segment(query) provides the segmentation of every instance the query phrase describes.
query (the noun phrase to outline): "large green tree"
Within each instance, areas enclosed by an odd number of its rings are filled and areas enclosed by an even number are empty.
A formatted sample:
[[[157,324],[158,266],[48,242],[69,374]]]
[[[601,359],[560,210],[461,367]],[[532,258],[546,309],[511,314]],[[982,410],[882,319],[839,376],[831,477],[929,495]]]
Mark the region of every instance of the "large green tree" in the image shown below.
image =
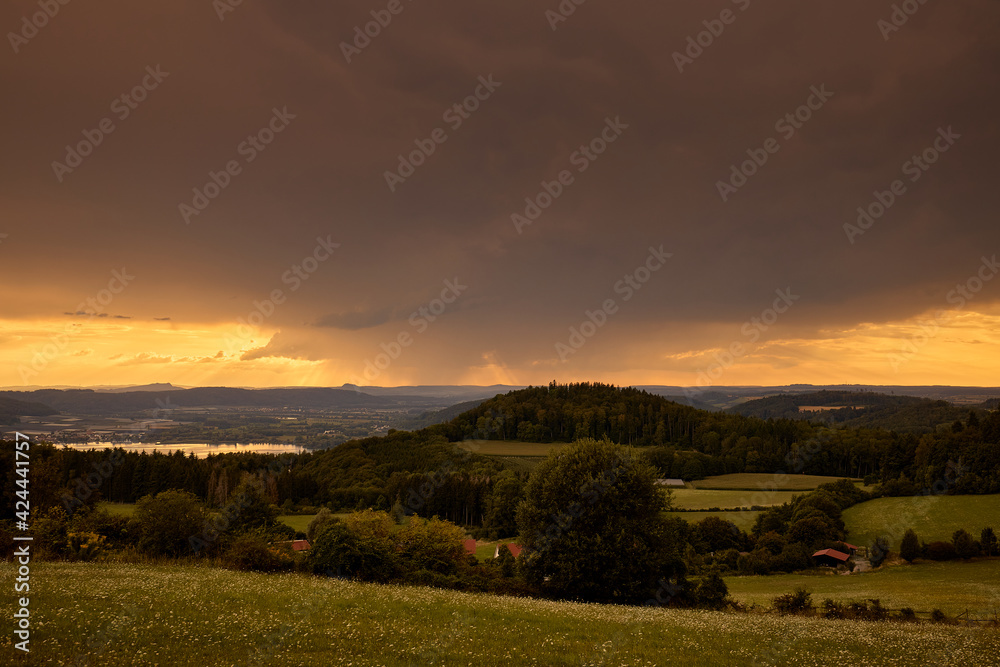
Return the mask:
[[[202,531],[205,518],[205,512],[197,496],[189,492],[176,490],[168,490],[157,494],[144,496],[137,503],[133,517],[138,529],[138,547],[150,554],[176,556],[189,552],[189,539]]]
[[[533,473],[525,488],[525,497],[518,509],[520,540],[526,551],[522,554],[521,568],[527,579],[550,594],[562,597],[605,602],[640,602],[647,599],[662,581],[683,580],[684,569],[662,511],[665,505],[662,492],[656,487],[654,470],[634,450],[605,441],[584,439],[553,452]]]

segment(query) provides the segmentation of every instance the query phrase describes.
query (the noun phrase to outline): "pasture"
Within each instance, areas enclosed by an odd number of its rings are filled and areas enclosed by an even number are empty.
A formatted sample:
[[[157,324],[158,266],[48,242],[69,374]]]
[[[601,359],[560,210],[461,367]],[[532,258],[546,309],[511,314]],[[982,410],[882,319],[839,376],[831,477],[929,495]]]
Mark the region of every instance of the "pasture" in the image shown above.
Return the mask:
[[[704,510],[715,508],[722,510],[728,509],[749,508],[755,505],[767,507],[782,504],[791,500],[793,496],[802,494],[804,492],[759,490],[754,491],[746,490],[735,490],[693,489],[672,489],[673,506],[681,509]]]
[[[988,495],[934,496],[935,495],[876,499],[847,508],[842,515],[849,531],[848,539],[858,545],[869,545],[877,535],[889,536],[891,550],[898,551],[900,541],[907,528],[913,528],[923,542],[940,541],[950,541],[954,532],[964,528],[977,540],[982,528],[991,527],[1000,532],[1000,494]]]
[[[819,604],[827,597],[841,602],[878,598],[884,606],[893,609],[910,607],[918,611],[940,609],[951,617],[968,610],[973,617],[984,618],[1000,613],[1000,559],[965,562],[925,562],[888,566],[877,571],[846,576],[817,572],[725,578],[731,598],[744,603],[770,606],[773,598],[801,587],[811,592],[814,603]]]
[[[752,473],[735,473],[709,477],[689,483],[692,488],[702,489],[735,490],[747,490],[758,491],[763,490],[796,491],[802,492],[814,490],[821,484],[839,481],[840,477],[792,474]]]
[[[700,511],[678,512],[665,512],[667,516],[675,517],[683,519],[691,523],[699,522],[711,516],[717,517],[733,523],[741,530],[748,532],[750,531],[756,518],[762,512],[749,510],[747,511]]]
[[[297,574],[267,575],[191,566],[33,562],[31,587],[45,593],[32,596],[31,657],[34,664],[197,665],[204,667],[239,664],[322,665],[656,665],[668,664],[730,666],[757,664],[804,665],[923,665],[939,663],[970,665],[994,664],[1000,649],[1000,632],[926,624],[871,623],[766,615],[569,603],[453,592],[428,588],[364,584]],[[7,631],[0,639],[2,655],[13,656],[13,634]],[[7,619],[13,617],[13,597],[2,598],[0,611]],[[14,564],[0,565],[4,579],[13,579]]]

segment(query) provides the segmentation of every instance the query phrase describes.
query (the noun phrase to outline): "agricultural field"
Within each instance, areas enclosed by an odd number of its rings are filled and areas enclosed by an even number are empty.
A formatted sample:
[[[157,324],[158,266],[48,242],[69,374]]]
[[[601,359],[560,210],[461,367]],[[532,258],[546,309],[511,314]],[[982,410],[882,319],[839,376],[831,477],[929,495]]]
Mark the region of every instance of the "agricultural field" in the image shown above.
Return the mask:
[[[363,584],[300,574],[266,575],[180,565],[127,565],[107,563],[35,563],[31,583],[45,593],[32,598],[32,664],[197,665],[204,667],[238,664],[351,665],[654,665],[671,664],[724,666],[765,665],[864,665],[993,664],[1000,650],[998,631],[925,624],[868,623],[795,617],[569,603],[462,593],[426,588]],[[13,655],[13,636],[8,631],[0,639],[2,655]],[[0,613],[11,619],[14,610],[11,596],[0,601]],[[4,578],[14,576],[12,563],[0,566]]]
[[[913,528],[923,542],[939,541],[950,541],[954,532],[964,527],[977,540],[981,529],[988,526],[1000,531],[1000,494],[993,495],[921,496],[876,499],[847,508],[842,515],[849,531],[848,539],[856,544],[868,546],[877,535],[889,535],[892,550],[898,550],[901,538],[907,528]]]
[[[842,477],[837,477],[810,475],[758,473],[736,473],[710,477],[688,483],[691,488],[704,489],[735,490],[751,490],[755,491],[772,489],[776,490],[797,491],[801,492],[814,490],[821,484],[838,481]]]
[[[673,506],[680,509],[707,510],[711,508],[726,509],[731,509],[744,507],[749,508],[755,505],[766,506],[780,505],[791,500],[793,496],[802,494],[804,492],[759,490],[752,491],[744,490],[683,489],[672,489]]]
[[[756,518],[762,512],[758,511],[692,511],[688,512],[666,512],[666,516],[677,517],[683,519],[691,523],[699,522],[711,516],[717,517],[733,523],[741,530],[748,532],[750,531]]]
[[[1000,612],[1000,559],[965,562],[922,562],[912,565],[904,564],[889,566],[877,571],[847,576],[822,573],[805,573],[725,578],[731,598],[744,603],[770,606],[773,598],[801,587],[811,592],[814,603],[819,604],[826,598],[843,601],[877,598],[889,609],[908,607],[925,613],[939,608],[951,617],[968,610],[973,618],[991,618]]]

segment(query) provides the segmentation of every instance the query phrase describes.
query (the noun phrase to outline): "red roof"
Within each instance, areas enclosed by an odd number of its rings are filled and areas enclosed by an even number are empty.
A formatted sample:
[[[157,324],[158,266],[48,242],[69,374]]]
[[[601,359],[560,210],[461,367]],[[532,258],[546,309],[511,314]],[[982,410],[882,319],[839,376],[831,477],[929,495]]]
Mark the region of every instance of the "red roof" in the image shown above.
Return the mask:
[[[514,558],[516,559],[519,556],[523,549],[520,545],[513,543],[507,543],[506,545]],[[500,547],[504,545],[503,543],[498,543],[497,548],[496,546],[495,556],[498,556]]]
[[[841,541],[840,543],[849,549],[856,550],[858,549],[858,547],[845,541]]]
[[[468,539],[463,541],[464,550],[469,554],[475,554],[477,549],[477,541],[474,539]]]
[[[849,555],[839,551],[832,549],[826,549],[815,552],[811,557],[828,556],[834,558],[841,561],[846,561],[849,559]]]
[[[302,551],[310,549],[311,547],[310,543],[306,540],[294,540],[291,544],[293,551]]]

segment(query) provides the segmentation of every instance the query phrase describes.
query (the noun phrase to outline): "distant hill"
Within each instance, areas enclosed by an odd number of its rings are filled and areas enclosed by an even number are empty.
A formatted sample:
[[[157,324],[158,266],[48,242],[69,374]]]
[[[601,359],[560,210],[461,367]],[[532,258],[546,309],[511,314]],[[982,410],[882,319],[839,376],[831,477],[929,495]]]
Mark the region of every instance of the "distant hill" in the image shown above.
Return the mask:
[[[99,392],[88,389],[64,390],[40,390],[29,392],[0,392],[0,398],[39,402],[63,412],[90,414],[105,414],[135,412],[160,408],[225,406],[271,408],[296,407],[310,409],[376,407],[389,407],[397,404],[395,400],[342,389],[319,388],[263,389],[241,389],[219,387],[171,390],[162,394],[155,391]]]
[[[964,422],[968,417],[971,408],[967,406],[956,406],[946,401],[910,396],[891,395],[869,392],[825,391],[797,394],[782,394],[749,401],[729,409],[731,413],[766,419],[798,419],[863,428],[881,428],[904,433],[923,433],[932,431],[941,425],[951,425],[956,421]]]
[[[48,405],[34,401],[22,401],[7,397],[0,396],[0,424],[7,426],[11,425],[15,425],[19,423],[18,416],[44,416],[58,414],[59,411]]]

